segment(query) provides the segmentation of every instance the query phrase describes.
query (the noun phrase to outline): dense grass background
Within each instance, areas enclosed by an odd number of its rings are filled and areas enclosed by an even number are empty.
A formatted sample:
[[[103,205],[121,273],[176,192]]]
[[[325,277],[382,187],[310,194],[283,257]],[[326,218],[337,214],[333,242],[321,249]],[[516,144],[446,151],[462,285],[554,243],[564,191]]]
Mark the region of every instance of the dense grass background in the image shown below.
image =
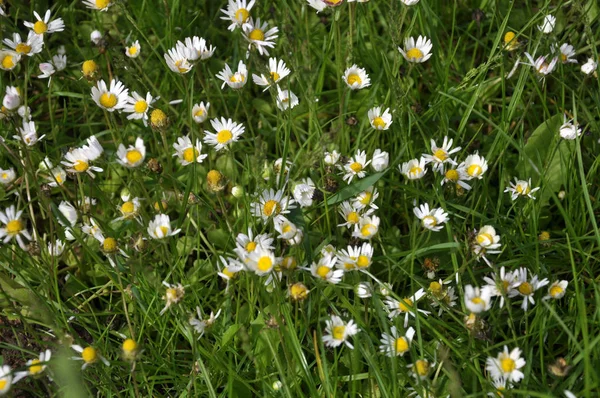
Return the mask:
[[[50,7],[65,20],[66,31],[50,35],[41,54],[22,61],[17,70],[0,73],[0,86],[20,86],[44,140],[31,150],[12,139],[20,119],[1,120],[0,168],[15,167],[19,180],[0,194],[2,209],[16,203],[37,233],[39,248],[65,234],[57,221],[60,200],[77,204],[83,195],[98,199],[88,211],[79,205],[80,218],[93,216],[107,236],[115,237],[130,257],[116,256],[117,268],[111,268],[97,241],[81,234],[58,259],[32,247],[28,253],[13,244],[0,246],[0,346],[3,363],[18,368],[47,347],[54,353],[49,369],[54,377],[27,378],[13,387],[14,396],[360,396],[379,397],[406,396],[411,388],[437,395],[482,397],[495,390],[484,370],[486,357],[495,356],[506,345],[523,349],[525,378],[514,388],[514,395],[560,396],[566,388],[585,398],[599,395],[600,333],[598,277],[600,237],[598,229],[600,86],[597,76],[585,76],[575,64],[562,65],[541,81],[531,67],[521,65],[511,79],[504,78],[524,52],[547,55],[551,44],[568,42],[575,46],[579,63],[598,56],[599,9],[596,1],[430,1],[406,8],[399,0],[346,4],[318,15],[302,1],[259,1],[250,14],[280,28],[273,55],[284,60],[293,73],[282,85],[298,95],[301,105],[283,113],[275,107],[276,90],[265,91],[250,82],[240,91],[223,88],[215,75],[225,66],[245,60],[251,73],[264,72],[267,59],[252,51],[246,61],[247,41],[220,18],[225,1],[130,1],[117,3],[106,13],[89,10],[79,1],[9,1],[9,17],[0,19],[0,37],[27,33],[21,22]],[[290,182],[310,176],[325,197],[310,208],[294,211],[291,217],[305,232],[303,245],[275,250],[295,255],[301,266],[308,266],[325,244],[346,248],[350,234],[339,227],[335,193],[359,192],[375,182],[379,194],[377,214],[382,220],[369,273],[379,281],[391,283],[398,298],[430,286],[422,264],[439,261],[438,276],[457,285],[458,305],[439,316],[426,298],[418,306],[433,312],[410,321],[417,331],[410,355],[389,359],[378,352],[380,335],[391,327],[381,295],[360,300],[352,288],[370,275],[349,272],[338,286],[319,283],[305,270],[286,271],[279,286],[268,292],[261,278],[247,271],[228,287],[217,275],[217,257],[235,248],[235,236],[251,227],[257,232],[273,230],[252,218],[249,209],[256,193],[277,185],[276,178],[262,179],[263,169],[282,157],[291,160]],[[510,270],[523,266],[545,278],[570,281],[565,299],[541,302],[546,289],[536,294],[536,305],[525,314],[514,298],[501,310],[497,303],[482,317],[486,325],[474,334],[464,324],[463,286],[484,284],[483,278],[503,266]],[[171,125],[163,133],[98,108],[89,95],[92,84],[81,77],[81,63],[92,58],[100,65],[102,78],[118,77],[130,90],[162,97],[154,106],[166,111]],[[429,152],[430,138],[440,143],[445,135],[454,139],[460,160],[476,150],[488,160],[490,168],[470,192],[458,192],[430,171],[422,180],[406,182],[396,165]],[[247,127],[241,141],[228,152],[218,153],[204,145],[205,162],[184,168],[176,164],[171,145],[180,136],[202,137],[202,127],[192,121],[191,106],[199,101],[210,102],[210,117],[230,117]],[[56,164],[70,147],[80,146],[89,135],[96,135],[105,148],[98,177],[76,176],[61,187],[47,190],[36,169],[46,155]],[[359,148],[370,154],[378,147],[390,153],[389,171],[358,182],[350,192],[339,174],[329,172],[322,162],[324,150],[336,150],[349,157]],[[181,77],[168,70],[162,55],[180,39],[200,35],[218,48],[214,56]],[[325,348],[321,339],[327,317],[334,312],[355,320],[362,331],[353,338],[354,350]],[[174,227],[183,229],[180,235],[163,241],[147,240],[140,251],[133,248],[155,213],[152,203],[164,199]],[[474,259],[468,244],[473,230],[492,224],[502,236],[502,254],[490,255],[494,268]],[[118,143],[132,144],[138,135],[144,138],[148,154],[162,165],[160,173],[145,167],[127,170],[114,160]],[[397,50],[407,36],[427,35],[433,41],[433,56],[424,64],[408,64]],[[424,230],[411,212],[415,202],[444,207],[451,220],[438,234]],[[123,187],[142,198],[143,227],[134,221],[113,223]],[[110,368],[98,363],[81,372],[68,344],[93,345],[111,362]],[[39,62],[50,59],[60,44],[65,46],[69,66],[48,81],[37,79]],[[350,92],[340,77],[354,63],[367,69],[373,83],[368,89]],[[512,200],[503,191],[514,177],[532,178],[538,200]],[[198,305],[207,314],[222,309],[220,317],[200,340],[187,323]],[[371,130],[366,111],[379,104],[392,109],[393,123],[388,131]],[[161,317],[165,281],[186,285],[185,298]],[[561,141],[557,133],[566,112],[585,128],[578,141]],[[436,363],[427,381],[415,381],[406,367],[420,357]],[[134,364],[120,358],[122,334],[135,339],[144,350]],[[206,188],[206,173],[215,168],[226,176],[229,186],[217,195]],[[303,303],[287,298],[287,285],[301,280],[312,290]],[[542,36],[537,27],[548,12],[558,17],[554,33]],[[502,39],[507,30],[515,31],[521,46],[513,52],[504,51]],[[124,45],[137,38],[143,46],[140,58],[125,58]],[[548,367],[561,357],[572,367],[562,378]],[[105,46],[93,46],[88,37],[95,28],[104,33]],[[244,187],[242,198],[231,196],[231,186]],[[542,230],[550,233],[548,242],[537,239]],[[272,388],[275,381],[283,383],[279,392]]]

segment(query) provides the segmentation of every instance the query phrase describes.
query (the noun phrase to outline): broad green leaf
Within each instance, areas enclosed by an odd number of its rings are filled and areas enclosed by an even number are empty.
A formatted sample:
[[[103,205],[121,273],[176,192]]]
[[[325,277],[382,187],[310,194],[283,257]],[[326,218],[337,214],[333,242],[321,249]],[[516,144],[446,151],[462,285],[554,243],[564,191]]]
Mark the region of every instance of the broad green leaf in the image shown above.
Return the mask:
[[[338,192],[330,197],[327,201],[327,205],[330,206],[348,199],[355,196],[364,191],[375,184],[385,173],[385,171],[371,175],[359,180],[354,183],[343,188]]]

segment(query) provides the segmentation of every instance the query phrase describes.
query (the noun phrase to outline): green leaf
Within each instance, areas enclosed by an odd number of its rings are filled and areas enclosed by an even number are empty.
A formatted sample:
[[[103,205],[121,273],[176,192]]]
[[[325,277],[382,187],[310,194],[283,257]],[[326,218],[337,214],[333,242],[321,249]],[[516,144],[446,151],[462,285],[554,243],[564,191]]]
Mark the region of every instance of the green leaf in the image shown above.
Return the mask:
[[[232,340],[239,330],[241,325],[237,324],[233,324],[223,333],[221,341],[221,347],[223,347],[227,346],[230,341]]]
[[[348,199],[348,198],[353,197],[359,194],[375,184],[386,172],[384,171],[369,176],[359,180],[354,183],[343,188],[338,192],[330,197],[327,201],[327,205],[330,206]]]

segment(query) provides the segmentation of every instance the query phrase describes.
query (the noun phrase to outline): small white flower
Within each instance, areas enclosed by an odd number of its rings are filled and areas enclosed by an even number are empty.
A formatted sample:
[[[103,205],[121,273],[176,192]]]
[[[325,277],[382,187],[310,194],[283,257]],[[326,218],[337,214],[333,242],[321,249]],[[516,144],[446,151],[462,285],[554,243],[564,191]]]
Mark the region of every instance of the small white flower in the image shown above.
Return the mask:
[[[336,150],[332,150],[334,151],[324,153],[324,163],[328,165],[336,165],[338,162],[340,158],[340,152],[339,154]]]
[[[415,332],[414,328],[410,327],[403,336],[400,334],[395,326],[392,326],[390,330],[391,334],[383,333],[381,339],[381,344],[379,347],[380,352],[384,353],[387,357],[402,356],[410,350],[410,345],[413,339]]]
[[[82,370],[86,369],[89,366],[95,363],[99,360],[106,366],[110,366],[109,361],[100,354],[94,347],[88,346],[84,348],[78,345],[71,345],[71,348],[78,352],[81,356],[72,357],[71,359],[76,360],[83,361]]]
[[[434,166],[431,167],[434,172],[444,172],[444,163],[449,163],[455,166],[457,163],[453,160],[449,156],[461,150],[461,147],[457,147],[452,149],[453,140],[445,136],[441,147],[438,147],[433,139],[431,141],[431,150],[432,154],[423,154],[423,158],[425,159],[426,163],[430,163]]]
[[[103,35],[100,31],[96,30],[93,30],[90,35],[90,39],[95,45],[99,45],[102,40],[103,36]]]
[[[299,104],[299,99],[294,93],[289,90],[282,90],[277,86],[278,95],[276,101],[277,106],[282,112],[288,109],[292,109]]]
[[[4,244],[9,243],[14,237],[21,249],[25,250],[26,247],[24,239],[31,241],[32,239],[30,233],[26,230],[25,223],[21,220],[22,210],[17,211],[15,205],[11,205],[3,211],[0,211],[0,222],[4,224],[0,229],[0,238]]]
[[[269,71],[270,75],[268,79],[263,73],[259,76],[255,74],[252,75],[254,83],[260,86],[265,87],[265,91],[273,84],[277,84],[291,73],[283,60],[279,60],[279,61],[275,58],[269,58]]]
[[[125,46],[125,55],[130,58],[136,58],[140,55],[141,47],[138,39],[129,46]]]
[[[5,95],[3,99],[2,105],[7,111],[12,111],[18,108],[21,104],[21,97],[20,90],[16,87],[10,86],[6,86],[5,91]]]
[[[0,49],[0,69],[9,71],[14,69],[21,60],[21,55],[15,51],[4,49]]]
[[[173,148],[177,151],[172,156],[177,156],[179,161],[182,166],[186,166],[195,162],[200,163],[209,155],[205,154],[202,154],[202,144],[199,139],[196,139],[195,145],[192,145],[192,141],[188,136],[178,138],[176,143],[173,144]]]
[[[26,363],[27,370],[16,373],[12,382],[13,384],[17,382],[23,378],[29,376],[38,376],[46,369],[47,365],[51,358],[51,351],[48,349],[39,354],[39,357],[36,359],[28,360]]]
[[[16,174],[14,168],[2,169],[0,167],[0,184],[6,186],[13,182],[16,178]]]
[[[568,63],[578,63],[578,62],[574,57],[576,56],[576,52],[573,46],[567,43],[564,43],[560,46],[559,51],[559,59],[563,64]],[[552,49],[555,50],[555,48]]]
[[[377,234],[379,228],[380,218],[374,215],[370,216],[364,216],[359,219],[359,223],[355,225],[354,230],[351,236],[366,240],[370,239]]]
[[[22,56],[28,56],[30,57],[42,51],[44,44],[43,36],[37,34],[30,30],[26,41],[22,41],[20,34],[16,33],[13,34],[12,40],[7,38],[2,41],[9,47]]]
[[[338,316],[332,315],[330,319],[326,321],[326,326],[325,333],[323,336],[323,342],[328,347],[337,347],[345,343],[351,350],[355,347],[348,341],[348,338],[356,334],[360,331],[352,319],[347,324]]]
[[[539,280],[538,275],[533,275],[530,280],[527,276],[528,272],[526,268],[522,267],[515,271],[516,278],[515,285],[516,283],[515,289],[510,292],[509,296],[514,297],[519,295],[523,297],[522,308],[524,311],[528,311],[528,305],[530,304],[534,305],[535,303],[533,296],[536,290],[549,284],[549,280],[546,278]]]
[[[368,298],[372,296],[373,292],[373,286],[368,282],[362,282],[358,284],[357,284],[354,289],[355,294],[360,298]]]
[[[165,61],[170,70],[176,73],[181,74],[185,74],[192,70],[193,65],[189,61],[185,54],[180,48],[175,47],[168,50],[166,54],[164,54]]]
[[[246,264],[245,264],[247,268],[255,273],[260,276],[268,274],[272,272],[279,263],[280,259],[275,257],[273,251],[264,248],[260,246],[257,246],[256,249],[249,253]]]
[[[426,166],[426,162],[425,158],[421,157],[420,159],[413,159],[400,165],[399,168],[401,172],[406,178],[410,180],[414,180],[422,178],[427,172]]]
[[[540,186],[532,189],[531,184],[531,178],[528,180],[520,180],[515,176],[515,182],[509,182],[510,186],[505,189],[504,193],[510,193],[513,201],[517,199],[518,197],[522,196],[527,197],[531,199],[536,199],[532,194],[540,189]]]
[[[363,178],[366,174],[365,168],[369,165],[371,161],[367,161],[367,156],[365,151],[357,150],[357,151],[354,157],[350,158],[344,167],[344,173],[343,180],[349,184],[354,177]]]
[[[596,71],[598,64],[592,58],[588,58],[587,62],[581,66],[581,70],[583,74],[589,75]]]
[[[490,289],[486,287],[480,289],[479,287],[474,287],[470,285],[466,285],[465,288],[464,299],[465,305],[471,313],[478,314],[488,310],[491,308],[491,297],[492,297]]]
[[[388,168],[389,162],[389,152],[381,151],[378,147],[374,152],[371,162],[371,167],[375,170],[373,171],[379,172],[383,171]]]
[[[92,98],[97,105],[101,108],[111,112],[125,108],[128,98],[128,90],[123,83],[114,79],[110,83],[109,89],[104,81],[105,80],[100,80],[95,87],[92,87],[91,94]]]
[[[525,51],[525,55],[530,63],[529,65],[535,68],[536,71],[540,76],[542,78],[549,74],[554,70],[556,66],[558,61],[558,57],[553,57],[549,64],[547,60],[549,56],[541,56],[536,59],[532,58],[534,57]]]
[[[7,365],[3,365],[0,369],[0,396],[4,395],[9,392],[11,387],[13,383],[13,374],[11,368]],[[0,11],[2,10],[0,7]]]
[[[475,179],[482,179],[484,173],[488,170],[488,165],[486,159],[482,156],[477,153],[468,156],[458,167],[459,172],[466,176],[468,180]]]
[[[499,353],[496,358],[488,357],[486,361],[486,369],[490,374],[493,379],[497,380],[503,377],[507,382],[518,383],[524,376],[523,372],[519,370],[525,366],[526,362],[521,356],[521,351],[519,348],[515,348],[509,353],[507,345],[506,347],[505,345],[503,351]]]
[[[355,64],[346,69],[344,74],[342,78],[347,85],[351,90],[358,90],[367,87],[371,85],[371,81],[364,68],[360,68]]]
[[[313,181],[309,178],[305,178],[301,183],[296,184],[293,191],[293,195],[296,202],[302,207],[307,207],[312,206],[313,202],[313,196],[316,188]]]
[[[220,11],[226,15],[220,18],[232,23],[228,26],[228,30],[233,31],[238,27],[242,27],[247,21],[250,15],[250,11],[255,4],[255,0],[251,0],[248,4],[246,0],[228,0],[228,4],[227,9],[221,9]]]
[[[230,65],[225,64],[225,68],[215,76],[219,79],[223,81],[221,88],[224,88],[226,84],[233,89],[237,89],[241,88],[246,84],[247,80],[248,73],[247,68],[243,61],[239,61],[236,73],[234,73],[229,66]]]
[[[65,249],[65,244],[62,240],[58,239],[54,242],[50,242],[47,247],[48,253],[50,256],[55,257],[61,256]]]
[[[167,288],[164,296],[162,297],[165,302],[165,307],[161,310],[160,315],[163,315],[172,305],[176,304],[184,297],[185,291],[184,286],[179,283],[177,284],[170,284],[163,280],[162,284]]]
[[[37,21],[35,23],[31,22],[24,22],[24,25],[32,30],[35,34],[40,35],[47,33],[52,33],[56,32],[63,31],[65,26],[63,21],[60,17],[50,22],[51,14],[51,10],[47,10],[42,20],[41,16],[34,10],[34,15]]]
[[[205,132],[204,142],[214,147],[216,151],[220,151],[231,146],[231,144],[238,141],[240,136],[244,133],[245,127],[241,124],[236,123],[231,119],[226,119],[222,117],[220,120],[216,118],[210,121],[212,126],[216,133]]]
[[[210,103],[207,102],[206,105],[202,102],[199,104],[194,104],[193,108],[192,109],[192,115],[194,122],[199,123],[203,123],[208,117],[208,111],[210,107]]]
[[[21,140],[26,146],[32,146],[45,137],[45,134],[38,138],[37,133],[36,127],[33,121],[29,121],[23,120],[23,128],[18,128],[19,136],[13,136],[14,139]]]
[[[554,29],[556,23],[556,19],[554,16],[550,15],[546,15],[541,25],[538,25],[538,28],[542,33],[547,34],[551,33]]]
[[[221,313],[221,309],[219,309],[215,315],[212,311],[210,315],[207,319],[203,319],[201,308],[197,306],[196,311],[197,309],[198,319],[191,317],[189,322],[192,327],[198,335],[199,340],[204,334],[207,328],[210,328],[215,322]]]
[[[192,61],[196,61],[197,59],[204,60],[209,59],[213,55],[216,48],[211,45],[207,45],[206,39],[196,36],[190,37],[185,38],[185,44],[179,41],[178,41],[176,46],[184,53],[185,53],[188,59]]]
[[[268,30],[268,24],[265,22],[261,23],[260,17],[255,21],[250,17],[248,21],[242,25],[243,35],[245,39],[249,42],[249,49],[256,47],[260,55],[269,55],[268,48],[273,48],[275,45],[275,40],[277,37],[278,28],[274,27]]]
[[[413,295],[399,300],[389,297],[386,298],[385,303],[390,311],[389,318],[394,318],[402,315],[400,314],[405,314],[404,325],[405,329],[408,325],[409,315],[415,317],[418,311],[419,312],[427,316],[430,312],[417,308],[417,301],[423,297],[427,293],[425,293],[424,289],[420,289]]]
[[[443,224],[448,221],[448,214],[443,209],[439,208],[434,208],[430,209],[428,204],[426,203],[412,209],[416,217],[421,220],[422,226],[427,229],[434,231],[439,231],[443,228]]]
[[[371,125],[373,129],[380,130],[388,130],[392,122],[392,116],[387,107],[382,114],[382,107],[373,107],[368,112],[368,118]]]
[[[399,51],[408,62],[422,63],[428,60],[431,56],[432,45],[431,40],[424,36],[418,36],[417,41],[412,37],[406,38],[404,42],[404,49],[398,47]]]
[[[560,127],[559,132],[561,138],[568,140],[574,140],[581,135],[582,130],[576,123],[575,125],[571,119],[567,121],[565,115],[563,125]]]
[[[122,165],[129,168],[133,168],[137,167],[143,163],[146,155],[146,151],[143,139],[140,137],[138,137],[135,142],[135,146],[130,146],[126,149],[124,145],[120,144],[117,151],[117,161]]]
[[[340,282],[344,274],[344,271],[340,269],[335,269],[334,267],[337,261],[337,257],[335,255],[325,254],[327,255],[322,255],[318,262],[314,262],[311,264],[310,271],[313,276],[333,284],[336,284]]]
[[[179,233],[181,229],[172,230],[169,216],[164,214],[157,214],[153,220],[149,224],[147,230],[150,236],[155,239],[163,239],[167,237],[173,236]]]
[[[254,216],[260,218],[265,221],[280,214],[287,214],[290,210],[295,208],[295,201],[284,194],[282,190],[265,189],[260,195],[257,200],[251,204],[251,211]]]
[[[136,92],[132,92],[132,95],[127,97],[127,101],[123,109],[124,112],[130,114],[127,117],[128,120],[142,120],[146,127],[148,123],[148,112],[152,105],[158,98],[154,98],[149,91],[144,98]]]
[[[548,289],[548,295],[542,298],[544,299],[542,300],[555,299],[559,299],[563,297],[564,297],[568,285],[568,281],[564,280],[560,280],[562,281],[556,281],[551,284]]]
[[[113,0],[83,0],[83,2],[86,6],[86,7],[94,10],[103,11],[107,11],[109,7],[113,5]]]
[[[402,3],[408,6],[411,6],[416,4],[420,1],[418,0],[401,0]]]

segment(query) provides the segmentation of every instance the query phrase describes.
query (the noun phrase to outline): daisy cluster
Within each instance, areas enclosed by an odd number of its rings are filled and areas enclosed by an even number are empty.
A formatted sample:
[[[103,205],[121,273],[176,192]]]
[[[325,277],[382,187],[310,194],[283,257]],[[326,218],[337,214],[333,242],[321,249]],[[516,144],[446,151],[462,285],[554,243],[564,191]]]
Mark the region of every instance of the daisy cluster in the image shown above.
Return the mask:
[[[193,355],[220,355],[225,351],[207,350],[238,338],[253,361],[255,357],[246,330],[258,325],[246,313],[260,313],[262,323],[272,329],[285,326],[272,307],[293,307],[307,330],[298,343],[301,358],[322,373],[321,357],[337,357],[359,346],[352,354],[391,363],[403,392],[425,397],[444,387],[457,371],[448,368],[443,346],[454,338],[470,363],[457,366],[474,370],[480,383],[499,397],[541,366],[538,357],[519,348],[521,337],[508,340],[489,330],[506,313],[528,322],[531,313],[546,317],[568,293],[569,282],[551,273],[542,263],[516,263],[508,220],[513,208],[530,211],[545,188],[535,175],[510,174],[511,181],[503,181],[498,203],[510,203],[509,215],[476,214],[464,203],[482,197],[498,173],[497,159],[450,128],[419,143],[415,135],[401,148],[389,144],[405,125],[404,111],[390,95],[379,97],[380,77],[370,72],[367,60],[339,59],[336,73],[322,67],[322,92],[306,94],[306,71],[296,67],[291,53],[282,50],[285,37],[267,12],[268,2],[227,0],[210,25],[243,50],[195,35],[162,40],[150,39],[137,28],[117,44],[109,31],[92,30],[85,52],[67,52],[60,35],[69,28],[54,9],[17,23],[28,29],[4,37],[0,57],[4,85],[0,118],[2,128],[0,238],[5,259],[28,259],[43,276],[28,281],[30,273],[15,264],[12,282],[32,285],[46,278],[65,290],[65,299],[54,307],[65,325],[46,328],[54,346],[67,346],[73,356],[87,373],[127,366],[132,374],[152,362],[144,357],[143,340],[149,345],[169,334],[177,353],[185,343],[193,346]],[[545,14],[536,30],[544,39],[534,54],[515,55],[527,45],[512,30],[503,35],[502,49],[517,58],[510,79],[520,64],[532,66],[536,77],[547,79],[559,66],[570,67],[577,63],[575,47],[552,36],[557,19]],[[12,366],[3,362],[0,368],[0,396],[21,380],[55,381],[53,351],[47,347],[37,356]],[[395,64],[411,70],[426,70],[439,54],[435,36],[422,33],[397,40],[391,51]],[[369,7],[369,0],[303,0],[299,6],[306,15],[338,18],[341,13]],[[120,311],[127,320],[94,338],[80,332],[88,310],[93,314]],[[106,29],[103,16],[126,11],[127,4],[111,0],[85,0],[73,6],[93,13],[98,29]],[[313,108],[330,86],[346,104],[326,122]],[[567,111],[556,135],[578,145],[583,129]],[[149,63],[160,66],[173,84],[168,90],[142,73]],[[306,125],[336,125],[313,142],[298,132]],[[344,111],[363,120],[357,136],[342,128]],[[453,250],[446,264],[421,254],[441,247]],[[74,103],[84,109],[85,127],[70,126]],[[212,377],[200,359],[194,359],[187,372]],[[401,0],[402,18],[419,7],[419,0]],[[580,71],[593,77],[598,63],[590,58]],[[543,232],[527,244],[549,245],[550,234]],[[107,341],[119,341],[120,350],[101,350]],[[0,21],[8,21],[7,8],[0,2]],[[114,294],[119,308],[101,300]],[[140,317],[148,320],[144,327],[133,327]],[[414,237],[409,247],[402,247],[405,236]],[[421,262],[425,273],[420,274],[413,265]],[[338,143],[325,142],[338,133]],[[434,325],[452,325],[442,332]],[[436,242],[421,251],[419,244]],[[476,343],[483,351],[470,351]]]

